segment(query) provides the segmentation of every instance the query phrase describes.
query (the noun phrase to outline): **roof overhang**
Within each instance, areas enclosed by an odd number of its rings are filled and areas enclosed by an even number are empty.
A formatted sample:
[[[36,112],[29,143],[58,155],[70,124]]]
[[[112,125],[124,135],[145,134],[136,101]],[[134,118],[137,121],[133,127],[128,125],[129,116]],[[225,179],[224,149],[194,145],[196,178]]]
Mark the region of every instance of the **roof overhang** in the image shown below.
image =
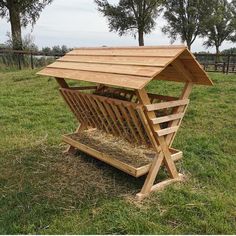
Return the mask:
[[[212,85],[212,82],[190,51],[186,47],[181,45],[182,46],[169,46],[137,47],[107,48],[109,47],[93,48],[81,48],[75,49],[37,73],[36,74],[80,81],[85,81],[114,86],[119,86],[134,89],[141,89],[147,85],[152,79],[182,82],[192,82],[195,84]]]

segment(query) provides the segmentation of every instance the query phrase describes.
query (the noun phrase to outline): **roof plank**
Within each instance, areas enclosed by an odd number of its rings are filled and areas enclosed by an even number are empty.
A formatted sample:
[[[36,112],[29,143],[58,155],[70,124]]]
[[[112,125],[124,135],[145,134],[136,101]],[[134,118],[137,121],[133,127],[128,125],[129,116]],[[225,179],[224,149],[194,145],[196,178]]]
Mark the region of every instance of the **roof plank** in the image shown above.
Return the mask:
[[[75,80],[82,81],[92,82],[102,84],[108,85],[125,87],[135,89],[139,89],[143,88],[146,84],[150,82],[152,78],[151,77],[129,76],[127,75],[125,76],[118,74],[103,73],[99,72],[83,71],[72,70],[68,69],[56,68],[44,68],[44,69],[37,73],[37,74],[42,75],[56,77]]]
[[[139,47],[141,48],[136,48],[136,50],[129,50],[125,48],[115,49],[107,49],[103,50],[97,49],[89,49],[91,50],[83,49],[76,49],[68,53],[68,55],[91,55],[114,56],[127,56],[131,57],[135,56],[148,57],[158,56],[165,57],[174,57],[179,53],[184,50],[186,49],[184,48],[149,48]]]
[[[164,67],[170,60],[170,58],[166,57],[150,57],[143,59],[145,58],[140,57],[136,57],[116,56],[92,56],[82,55],[78,56],[74,55],[68,55],[68,54],[58,59],[57,61],[70,62],[77,62],[96,63],[107,64],[126,65],[134,65],[151,66]]]
[[[59,68],[76,70],[85,71],[101,72],[106,73],[110,73],[128,75],[133,75],[151,77],[157,72],[162,70],[164,68],[162,67],[144,67],[140,66],[120,65],[109,65],[109,66],[101,64],[78,63],[71,62],[55,62],[48,66],[48,68]]]

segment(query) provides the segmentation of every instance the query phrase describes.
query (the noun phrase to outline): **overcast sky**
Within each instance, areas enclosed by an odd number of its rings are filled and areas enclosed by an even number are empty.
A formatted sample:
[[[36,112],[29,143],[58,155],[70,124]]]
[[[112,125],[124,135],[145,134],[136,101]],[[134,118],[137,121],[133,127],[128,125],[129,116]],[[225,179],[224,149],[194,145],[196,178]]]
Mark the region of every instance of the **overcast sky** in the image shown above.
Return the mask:
[[[34,36],[35,42],[39,47],[59,45],[66,45],[69,47],[94,46],[101,46],[105,45],[110,46],[122,46],[137,45],[137,40],[130,36],[119,37],[116,33],[109,32],[107,21],[97,10],[93,0],[54,0],[52,4],[46,7],[41,14],[40,18],[37,22],[33,29],[30,26],[23,30],[23,34],[31,33]],[[165,36],[161,31],[161,27],[166,23],[160,16],[157,20],[157,25],[155,30],[149,35],[145,35],[145,45],[163,45],[170,44],[170,39]],[[0,43],[6,42],[6,33],[10,31],[10,25],[4,20],[0,20]],[[192,52],[206,50],[202,45],[202,39],[197,39],[192,46]],[[221,50],[234,46],[229,43],[224,43],[221,48]],[[118,2],[118,0],[111,0],[108,2]],[[214,53],[214,48],[208,50]],[[180,41],[176,41],[175,44],[180,44]]]

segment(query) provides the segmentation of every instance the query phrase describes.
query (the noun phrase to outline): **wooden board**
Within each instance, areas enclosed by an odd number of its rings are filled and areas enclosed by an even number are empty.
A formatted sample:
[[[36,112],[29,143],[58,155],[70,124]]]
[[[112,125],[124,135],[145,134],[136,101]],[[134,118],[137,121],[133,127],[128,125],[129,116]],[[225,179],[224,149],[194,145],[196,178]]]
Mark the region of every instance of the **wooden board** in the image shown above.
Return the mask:
[[[132,65],[151,66],[164,67],[169,61],[169,57],[148,57],[144,61],[142,57],[134,57],[118,56],[120,57],[112,56],[92,56],[82,55],[78,56],[74,55],[67,55],[65,56],[60,58],[56,61],[67,62],[84,62],[92,64],[95,63],[105,64],[122,65]]]
[[[151,164],[147,164],[140,167],[135,167],[131,165],[117,159],[104,152],[99,151],[72,138],[71,135],[73,134],[69,134],[67,135],[63,135],[63,141],[68,144],[90,155],[95,158],[108,164],[128,174],[135,177],[139,177],[146,174],[149,171]],[[172,156],[173,161],[177,161],[182,158],[182,152],[175,149],[170,149]],[[127,155],[127,159],[129,158]]]
[[[132,66],[128,65],[106,65],[94,63],[92,64],[88,63],[68,62],[55,62],[48,66],[48,68],[58,68],[75,70],[82,71],[101,72],[106,73],[110,73],[128,75],[134,75],[139,76],[152,77],[154,74],[163,69],[163,67],[145,67],[136,65]]]
[[[65,78],[66,79],[70,79],[80,81],[85,81],[103,84],[130,88],[133,89],[139,89],[143,87],[149,82],[151,81],[151,78],[146,77],[122,75],[118,74],[103,73],[84,71],[80,71],[65,69],[46,68],[37,73],[38,74],[48,76]]]
[[[147,57],[159,56],[162,57],[174,57],[179,53],[185,50],[185,48],[170,48],[172,47],[166,48],[152,48],[138,47],[133,49],[129,48],[121,48],[115,49],[117,48],[112,48],[106,49],[108,48],[98,49],[76,49],[68,53],[68,55],[85,55],[114,56],[127,56],[134,57],[132,56]]]

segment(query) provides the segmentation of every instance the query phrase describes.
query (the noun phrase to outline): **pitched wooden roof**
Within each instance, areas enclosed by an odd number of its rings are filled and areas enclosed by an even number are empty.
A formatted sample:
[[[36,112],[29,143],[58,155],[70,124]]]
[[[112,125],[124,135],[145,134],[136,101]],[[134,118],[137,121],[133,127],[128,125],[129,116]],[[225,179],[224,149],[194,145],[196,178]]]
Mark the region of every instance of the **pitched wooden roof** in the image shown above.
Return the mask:
[[[81,48],[75,49],[37,73],[43,75],[69,79],[82,81],[86,81],[109,85],[138,89],[142,88],[153,79],[167,80],[181,82],[191,81],[196,84],[208,85],[212,85],[211,81],[194,57],[185,46],[151,46],[147,47],[134,47],[110,48],[106,47],[96,48]]]

